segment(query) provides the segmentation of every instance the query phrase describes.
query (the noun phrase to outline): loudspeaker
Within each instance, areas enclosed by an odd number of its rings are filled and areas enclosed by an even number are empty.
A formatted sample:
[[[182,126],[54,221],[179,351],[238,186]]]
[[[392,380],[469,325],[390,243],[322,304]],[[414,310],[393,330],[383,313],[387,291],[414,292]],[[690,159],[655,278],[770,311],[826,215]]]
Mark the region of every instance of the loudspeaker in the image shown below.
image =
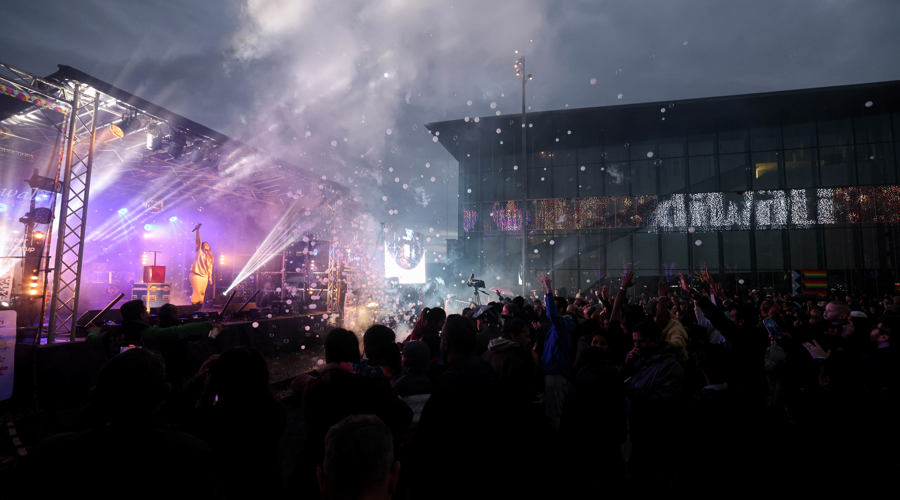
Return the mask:
[[[105,312],[98,318],[94,321],[94,325],[99,326],[109,322],[116,323],[122,323],[121,311],[117,308],[111,308]],[[103,310],[90,310],[82,314],[77,320],[76,324],[83,327]]]

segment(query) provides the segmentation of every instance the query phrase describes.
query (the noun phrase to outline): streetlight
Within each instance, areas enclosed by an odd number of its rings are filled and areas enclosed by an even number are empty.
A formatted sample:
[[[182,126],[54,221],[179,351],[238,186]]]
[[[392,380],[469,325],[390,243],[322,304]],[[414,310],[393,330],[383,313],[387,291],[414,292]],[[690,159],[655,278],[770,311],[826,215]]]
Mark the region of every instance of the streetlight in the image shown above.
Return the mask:
[[[522,254],[521,271],[522,296],[527,298],[526,270],[527,254],[526,249],[527,241],[526,218],[526,207],[528,196],[528,174],[527,147],[526,102],[526,83],[534,78],[531,74],[526,74],[525,69],[525,60],[523,56],[515,60],[514,65],[516,76],[520,77],[522,81],[522,109],[521,113],[522,141],[523,196],[520,209],[521,219]]]

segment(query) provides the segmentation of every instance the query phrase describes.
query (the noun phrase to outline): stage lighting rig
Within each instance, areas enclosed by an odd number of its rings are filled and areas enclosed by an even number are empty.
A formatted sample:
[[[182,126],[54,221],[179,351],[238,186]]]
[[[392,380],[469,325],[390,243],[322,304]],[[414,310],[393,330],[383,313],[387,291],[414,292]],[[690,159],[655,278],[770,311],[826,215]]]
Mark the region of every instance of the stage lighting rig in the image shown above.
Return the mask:
[[[151,151],[155,151],[161,148],[164,134],[163,126],[158,123],[154,123],[148,126],[146,134],[146,148]]]
[[[140,127],[141,123],[137,118],[135,110],[124,114],[119,122],[110,125],[110,130],[116,137],[121,138]]]
[[[169,139],[169,143],[168,152],[170,156],[174,159],[179,158],[183,152],[187,141],[186,140],[185,134],[179,131],[174,131],[171,135]]]

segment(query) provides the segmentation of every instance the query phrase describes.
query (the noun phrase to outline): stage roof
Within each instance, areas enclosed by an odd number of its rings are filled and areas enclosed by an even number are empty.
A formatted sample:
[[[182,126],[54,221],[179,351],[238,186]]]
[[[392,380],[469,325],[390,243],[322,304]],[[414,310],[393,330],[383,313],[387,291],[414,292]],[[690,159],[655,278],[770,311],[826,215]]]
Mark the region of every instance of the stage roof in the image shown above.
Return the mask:
[[[14,81],[25,85],[31,95],[26,97],[11,84],[0,89],[0,161],[9,175],[12,170],[26,172],[26,177],[36,170],[39,175],[54,178],[59,150],[65,115],[35,100],[47,95],[49,101],[63,89],[70,88],[76,83],[85,84],[100,93],[93,173],[91,177],[113,183],[120,194],[135,196],[156,192],[181,198],[253,201],[270,204],[284,203],[290,189],[306,180],[321,185],[308,168],[291,164],[96,78],[70,66],[58,65],[58,71],[45,77],[28,78],[28,74],[0,62],[0,83]],[[110,125],[124,126],[130,126],[125,136],[118,138],[109,134]],[[152,150],[148,142],[148,132],[156,132]],[[328,182],[330,188],[340,193],[344,188]]]

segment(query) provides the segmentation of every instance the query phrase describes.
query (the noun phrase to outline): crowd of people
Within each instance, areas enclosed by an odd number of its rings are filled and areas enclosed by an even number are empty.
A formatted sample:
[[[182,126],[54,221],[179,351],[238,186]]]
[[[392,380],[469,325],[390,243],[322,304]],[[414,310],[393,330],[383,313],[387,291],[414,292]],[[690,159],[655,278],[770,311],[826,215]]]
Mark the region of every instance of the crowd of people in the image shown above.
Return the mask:
[[[422,308],[409,335],[400,340],[391,327],[378,323],[359,333],[335,326],[324,338],[324,364],[293,378],[288,395],[275,396],[263,354],[244,346],[211,355],[197,370],[186,371],[178,355],[179,344],[208,335],[216,324],[150,326],[146,315],[123,304],[124,330],[105,332],[93,341],[110,356],[100,373],[80,429],[47,437],[20,460],[19,486],[36,495],[84,493],[97,497],[183,495],[187,498],[595,498],[606,494],[729,493],[780,488],[890,487],[899,469],[897,333],[900,328],[900,297],[820,297],[728,293],[707,272],[698,286],[681,276],[675,287],[661,283],[654,297],[635,297],[633,274],[625,273],[615,294],[605,286],[574,294],[558,293],[549,277],[542,277],[542,298],[503,297],[450,314],[441,306]],[[53,481],[40,480],[51,469]]]

